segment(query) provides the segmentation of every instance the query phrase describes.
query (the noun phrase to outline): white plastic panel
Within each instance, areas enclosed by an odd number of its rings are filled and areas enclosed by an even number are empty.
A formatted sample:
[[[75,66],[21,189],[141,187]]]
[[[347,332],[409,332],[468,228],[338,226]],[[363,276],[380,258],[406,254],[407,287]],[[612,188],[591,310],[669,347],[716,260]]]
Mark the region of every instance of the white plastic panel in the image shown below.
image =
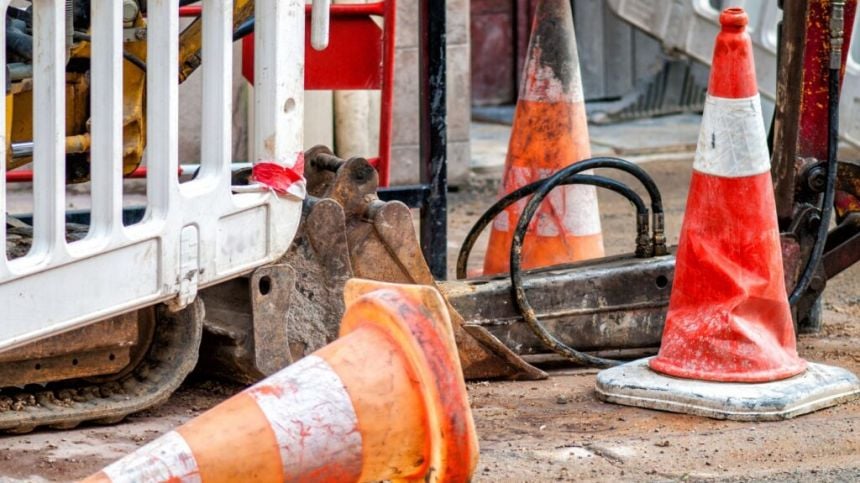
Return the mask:
[[[855,22],[853,26],[846,26],[846,30],[851,29],[852,33],[852,38],[842,86],[840,105],[840,133],[843,139],[856,146],[860,146],[860,40],[858,36],[860,32],[860,24],[855,13]]]
[[[683,52],[703,63],[710,65],[715,36],[719,32],[717,3],[723,8],[738,6],[745,8],[750,18],[750,33],[753,43],[757,78],[762,98],[775,101],[776,88],[777,30],[782,14],[775,0],[684,0],[674,1],[652,0],[608,0],[612,10],[622,18],[661,40],[666,49]],[[860,66],[858,62],[860,49],[857,36],[853,35],[850,50],[852,54],[846,69],[840,106],[840,135],[843,140],[860,147]],[[858,31],[856,21],[853,29],[855,35]]]
[[[28,255],[9,261],[4,253],[0,259],[0,350],[163,300],[179,307],[191,302],[198,289],[245,273],[283,256],[295,234],[301,213],[301,199],[291,195],[279,196],[269,191],[234,193],[230,186],[232,47],[232,0],[204,0],[203,107],[202,171],[197,180],[180,186],[178,179],[178,0],[148,0],[147,110],[148,210],[142,222],[123,228],[122,215],[122,59],[121,2],[114,0],[92,0],[92,92],[91,106],[93,203],[92,224],[87,239],[67,245],[64,226],[65,45],[64,0],[34,0],[34,119],[34,248]],[[296,0],[257,0],[256,61],[255,159],[292,167],[302,154],[304,4]],[[5,211],[5,169],[0,162],[0,211]],[[5,133],[5,117],[0,115],[0,133]],[[0,61],[5,64],[5,48],[0,48]],[[5,247],[5,230],[0,230],[0,241]],[[5,83],[4,72],[0,68],[0,84]],[[6,102],[0,95],[0,112]],[[2,1],[4,15],[9,0]]]

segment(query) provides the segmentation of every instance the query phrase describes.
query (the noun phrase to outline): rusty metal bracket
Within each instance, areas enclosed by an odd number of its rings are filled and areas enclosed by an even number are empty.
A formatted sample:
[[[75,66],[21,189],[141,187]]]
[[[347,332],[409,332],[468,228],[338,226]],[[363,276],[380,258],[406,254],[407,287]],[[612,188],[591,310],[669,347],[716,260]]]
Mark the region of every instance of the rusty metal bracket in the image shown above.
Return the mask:
[[[293,362],[293,357],[289,349],[287,315],[289,309],[296,277],[294,270],[288,265],[279,264],[260,267],[248,277],[239,278],[200,291],[199,295],[206,307],[203,342],[198,368],[208,373],[245,383],[251,383],[274,373]]]
[[[837,170],[835,208],[837,227],[828,233],[821,263],[816,268],[807,290],[798,300],[792,311],[798,333],[814,333],[820,330],[821,303],[820,298],[825,289],[827,281],[860,260],[860,220],[860,166],[851,162],[839,161]],[[782,234],[782,248],[787,287],[792,288],[799,277],[802,268],[801,263],[809,257],[814,243],[814,235],[821,221],[821,211],[811,203],[795,199],[790,227]],[[798,193],[801,200],[815,199],[823,189],[824,167],[812,157],[797,160],[799,175],[798,182],[800,187]]]
[[[853,213],[860,213],[860,164],[855,164],[847,162],[840,162],[838,168],[837,181],[836,190],[837,188],[835,207],[837,222],[841,223],[844,219]]]
[[[288,349],[288,327],[286,323],[291,297],[295,283],[295,274],[291,266],[282,264],[261,267],[252,273],[250,280],[250,290],[253,325],[253,353],[256,368],[265,376],[272,374],[292,363],[293,359]]]

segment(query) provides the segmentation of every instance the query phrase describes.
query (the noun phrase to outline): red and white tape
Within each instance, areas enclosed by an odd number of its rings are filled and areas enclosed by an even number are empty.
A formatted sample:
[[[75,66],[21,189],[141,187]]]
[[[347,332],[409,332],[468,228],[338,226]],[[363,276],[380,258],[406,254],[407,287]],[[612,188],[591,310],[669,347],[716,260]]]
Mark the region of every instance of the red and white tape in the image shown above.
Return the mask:
[[[291,195],[304,200],[307,194],[306,181],[304,177],[304,153],[298,153],[296,161],[292,167],[282,166],[278,164],[269,162],[258,162],[253,165],[252,170],[251,181],[275,192],[281,195]]]

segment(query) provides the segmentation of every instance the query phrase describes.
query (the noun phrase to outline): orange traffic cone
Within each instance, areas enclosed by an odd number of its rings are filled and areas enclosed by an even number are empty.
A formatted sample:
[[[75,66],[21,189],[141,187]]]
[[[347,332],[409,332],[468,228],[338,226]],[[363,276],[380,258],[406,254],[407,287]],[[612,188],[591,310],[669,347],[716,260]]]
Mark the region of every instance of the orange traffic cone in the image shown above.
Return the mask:
[[[784,281],[781,249],[765,134],[755,77],[751,41],[745,30],[748,19],[742,8],[729,8],[720,15],[721,31],[717,37],[709,86],[678,251],[672,293],[658,357],[605,371],[598,376],[598,392],[607,400],[634,405],[740,419],[786,418],[835,403],[832,382],[836,382],[838,396],[849,397],[860,389],[854,376],[840,369],[817,365],[807,371],[807,363],[797,355],[793,324]],[[699,381],[717,381],[735,383],[766,383],[729,385]],[[648,369],[674,377],[664,377]],[[677,378],[695,379],[690,383]]]
[[[574,162],[591,157],[586,115],[570,4],[569,0],[540,0],[536,7],[527,59],[523,73],[522,84],[514,119],[500,195],[505,195],[525,185],[546,177]],[[573,185],[556,188],[543,203],[529,228],[522,252],[522,268],[536,268],[603,256],[604,250],[595,188],[591,186]],[[509,259],[513,232],[527,201],[523,199],[508,208],[494,220],[484,264],[484,274],[509,272]]]
[[[468,481],[477,462],[477,441],[447,310],[439,293],[427,287],[398,285],[352,280],[346,286],[347,306],[338,340],[250,388],[102,470],[85,481],[146,482],[191,481],[214,482],[251,481],[302,481],[325,482],[393,480]]]

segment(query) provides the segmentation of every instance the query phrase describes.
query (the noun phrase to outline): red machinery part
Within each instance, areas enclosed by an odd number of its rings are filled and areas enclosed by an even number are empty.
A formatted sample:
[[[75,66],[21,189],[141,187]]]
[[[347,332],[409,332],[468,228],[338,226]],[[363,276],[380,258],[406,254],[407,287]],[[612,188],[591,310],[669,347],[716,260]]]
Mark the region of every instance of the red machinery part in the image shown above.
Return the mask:
[[[800,124],[797,140],[797,157],[826,160],[828,155],[828,129],[821,128],[828,125],[828,95],[830,28],[828,22],[823,22],[819,19],[830,19],[830,2],[822,1],[814,1],[809,3],[807,19],[807,47],[804,52],[803,83]],[[844,34],[842,58],[841,82],[844,77],[846,62],[849,55],[855,15],[857,3],[856,0],[846,2],[844,13]]]
[[[6,175],[6,183],[14,183],[33,182],[33,170],[22,170],[20,169],[7,172]],[[138,179],[146,178],[147,172],[146,167],[140,166],[131,173],[123,177],[127,178]]]
[[[192,5],[190,6],[184,6],[179,8],[179,17],[199,17],[202,13],[202,5]]]
[[[305,89],[310,90],[381,90],[381,107],[378,156],[368,160],[379,172],[380,188],[389,186],[390,171],[394,70],[396,0],[367,4],[344,4],[331,6],[330,42],[328,48],[319,52],[312,48],[310,42],[310,6],[306,7],[306,43]],[[243,39],[243,75],[250,82],[254,82],[254,36],[250,35]],[[380,28],[371,16],[384,17],[384,27]]]

